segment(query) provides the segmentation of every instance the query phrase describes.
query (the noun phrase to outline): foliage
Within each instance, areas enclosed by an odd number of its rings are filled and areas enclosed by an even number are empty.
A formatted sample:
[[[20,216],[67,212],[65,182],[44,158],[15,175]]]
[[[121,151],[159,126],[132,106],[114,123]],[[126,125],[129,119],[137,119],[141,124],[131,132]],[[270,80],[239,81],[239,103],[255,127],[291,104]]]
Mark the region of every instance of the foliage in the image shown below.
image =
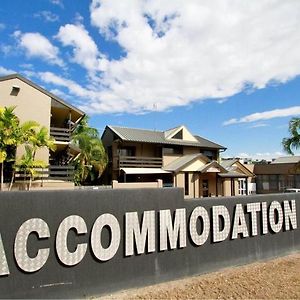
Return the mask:
[[[55,139],[49,135],[48,129],[44,126],[41,127],[35,130],[34,134],[30,135],[28,139],[29,144],[33,145],[32,146],[33,154],[33,158],[35,158],[36,152],[38,148],[41,148],[46,147],[51,150],[54,151],[56,148],[55,143]]]
[[[25,156],[21,159],[28,160],[30,156],[29,153],[29,145],[31,145],[32,159],[32,165],[41,165],[41,161],[35,161],[35,154],[37,149],[41,147],[47,147],[54,150],[54,140],[49,137],[48,131],[46,127],[39,128],[39,124],[34,121],[27,121],[21,124],[19,119],[16,115],[14,111],[16,107],[14,106],[8,107],[0,108],[0,153],[1,175],[1,190],[3,190],[4,174],[4,169],[5,163],[11,162],[15,163],[15,158],[16,150],[17,146],[23,144],[27,145],[27,150],[25,149]],[[28,170],[32,179],[34,174]],[[14,171],[11,181],[11,186],[13,181]],[[17,169],[13,163],[13,170]]]
[[[27,177],[27,175],[29,175],[29,179],[28,190],[30,190],[32,181],[37,174],[39,173],[37,169],[43,169],[47,167],[47,164],[43,161],[39,160],[35,160],[34,155],[34,148],[29,146],[30,145],[26,145],[25,148],[25,152],[22,156],[20,160],[18,160],[15,166],[15,171],[19,172],[23,172],[24,178],[25,180]]]
[[[97,129],[89,127],[88,122],[88,118],[84,117],[78,125],[75,130],[72,137],[72,143],[80,149],[80,153],[75,160],[75,175],[74,179],[76,184],[87,184],[88,182],[92,183],[100,177],[104,170],[106,166],[107,162],[107,156],[98,132]]]
[[[0,177],[1,175],[1,190],[3,190],[4,174],[4,164],[7,159],[8,155],[8,150],[9,146],[12,146],[16,144],[18,140],[19,134],[19,120],[15,114],[14,113],[15,106],[14,108],[13,106],[11,107],[0,108],[0,154],[1,172]]]
[[[294,155],[294,152],[291,150],[294,149],[296,150],[300,148],[300,118],[295,118],[297,117],[293,118],[292,118],[289,123],[289,131],[290,137],[284,138],[283,137],[282,143],[284,150],[289,154]]]

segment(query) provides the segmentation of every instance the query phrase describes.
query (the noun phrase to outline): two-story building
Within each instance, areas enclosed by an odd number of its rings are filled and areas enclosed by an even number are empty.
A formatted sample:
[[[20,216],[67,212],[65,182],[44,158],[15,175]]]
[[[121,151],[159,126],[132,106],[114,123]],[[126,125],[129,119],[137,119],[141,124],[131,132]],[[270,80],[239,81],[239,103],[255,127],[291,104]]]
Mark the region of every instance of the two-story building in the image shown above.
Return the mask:
[[[84,116],[84,112],[75,107],[24,77],[18,74],[14,74],[6,76],[0,77],[0,107],[6,107],[15,106],[15,113],[19,118],[21,123],[29,120],[33,120],[46,127],[51,135],[55,140],[56,149],[53,153],[46,148],[38,149],[35,159],[42,160],[49,165],[48,169],[45,173],[47,178],[57,182],[68,182],[72,184],[73,178],[73,168],[70,164],[71,160],[79,153],[79,149],[77,149],[70,143],[72,131]],[[17,150],[17,157],[21,157],[24,152],[24,147],[20,146]]]
[[[257,193],[260,194],[277,193],[281,193],[288,189],[293,188],[300,189],[300,156],[286,156],[284,157],[280,157],[276,159],[270,163],[264,163],[252,165],[256,178]]]
[[[106,126],[102,136],[102,142],[108,154],[109,159],[108,170],[108,183],[112,180],[117,180],[121,182],[147,182],[162,179],[164,186],[172,186],[184,188],[185,196],[191,198],[214,196],[228,196],[242,194],[248,194],[247,185],[242,188],[238,189],[238,180],[247,178],[253,174],[242,168],[239,168],[233,171],[228,170],[219,163],[220,152],[226,150],[225,147],[191,133],[185,126],[181,126],[165,131],[157,131],[129,128],[114,126]]]

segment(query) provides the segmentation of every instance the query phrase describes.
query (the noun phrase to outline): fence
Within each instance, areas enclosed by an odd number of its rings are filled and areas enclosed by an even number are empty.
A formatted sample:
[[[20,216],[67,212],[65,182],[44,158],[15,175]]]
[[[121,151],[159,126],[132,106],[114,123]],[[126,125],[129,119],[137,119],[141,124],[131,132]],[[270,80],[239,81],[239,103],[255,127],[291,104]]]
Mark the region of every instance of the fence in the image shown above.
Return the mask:
[[[161,189],[128,189],[18,192],[0,192],[0,298],[78,298],[109,293],[122,289],[148,285],[187,276],[204,273],[229,266],[234,266],[273,257],[300,250],[300,233],[297,227],[300,216],[300,194],[280,194],[226,198],[196,199],[184,200],[182,190],[174,188]]]

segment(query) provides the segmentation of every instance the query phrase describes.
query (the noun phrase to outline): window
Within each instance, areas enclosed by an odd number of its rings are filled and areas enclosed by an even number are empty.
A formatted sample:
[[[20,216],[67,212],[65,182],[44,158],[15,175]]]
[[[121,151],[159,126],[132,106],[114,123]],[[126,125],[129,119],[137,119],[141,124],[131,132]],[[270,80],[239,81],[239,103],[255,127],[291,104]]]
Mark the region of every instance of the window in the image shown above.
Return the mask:
[[[189,173],[184,173],[185,175],[185,186],[184,184],[185,195],[189,195]]]
[[[247,183],[245,178],[241,178],[239,179],[238,180],[238,194],[241,195],[247,195]]]
[[[217,158],[216,152],[215,151],[207,150],[201,150],[200,153],[201,153],[207,157],[211,160],[216,160]]]
[[[269,189],[272,191],[277,191],[279,190],[278,175],[269,175]]]
[[[179,132],[175,134],[172,138],[175,139],[181,139],[182,141],[183,137],[183,130],[180,130]]]
[[[135,147],[123,147],[119,149],[119,155],[122,156],[135,156]]]
[[[171,147],[164,147],[163,150],[163,154],[166,155],[173,155],[178,154],[182,155],[183,153],[183,147],[181,146],[173,146]]]

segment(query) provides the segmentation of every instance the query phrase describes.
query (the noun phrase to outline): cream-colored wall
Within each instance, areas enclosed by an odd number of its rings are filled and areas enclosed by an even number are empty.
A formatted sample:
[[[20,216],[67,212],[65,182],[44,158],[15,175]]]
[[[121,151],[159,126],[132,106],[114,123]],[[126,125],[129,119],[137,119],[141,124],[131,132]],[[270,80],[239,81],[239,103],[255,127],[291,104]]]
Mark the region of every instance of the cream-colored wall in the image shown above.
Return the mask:
[[[184,173],[178,173],[176,176],[175,186],[180,188],[184,188]]]
[[[15,113],[19,118],[21,123],[29,120],[33,120],[37,122],[42,126],[44,126],[50,131],[51,99],[50,97],[41,92],[22,81],[17,78],[13,79],[7,80],[0,82],[0,106],[5,107],[12,106],[16,106]],[[48,163],[49,161],[49,152],[47,148],[38,150],[36,157],[37,160],[42,160]],[[13,85],[20,87],[20,91],[16,96],[10,95],[12,90]],[[19,147],[17,151],[17,157],[20,157],[24,152],[24,147]]]
[[[194,193],[194,198],[198,198],[200,197],[199,190],[199,175],[198,173],[194,173],[193,176]]]
[[[223,196],[231,196],[231,180],[229,179],[224,179],[223,182]]]
[[[187,168],[182,169],[182,171],[187,172],[193,172],[197,171],[205,165],[205,163],[201,160],[199,159],[195,161],[186,167]]]
[[[182,131],[183,129],[183,140],[191,141],[196,142],[197,142],[197,139],[187,130],[188,129],[183,126]]]

